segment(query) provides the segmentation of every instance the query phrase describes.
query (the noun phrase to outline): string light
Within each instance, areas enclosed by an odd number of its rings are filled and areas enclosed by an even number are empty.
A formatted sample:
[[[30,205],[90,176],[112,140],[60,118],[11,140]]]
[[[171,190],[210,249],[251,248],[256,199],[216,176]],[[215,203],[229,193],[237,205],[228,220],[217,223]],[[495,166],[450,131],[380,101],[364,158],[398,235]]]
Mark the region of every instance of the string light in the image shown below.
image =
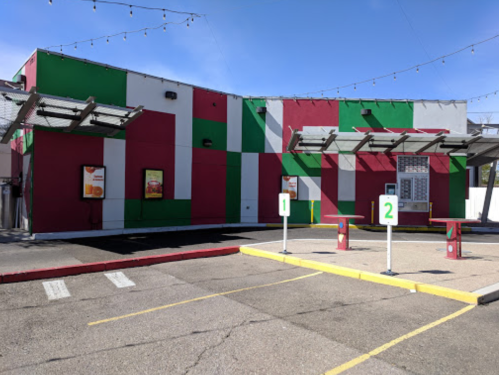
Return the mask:
[[[474,46],[472,46],[471,53],[474,54],[475,53],[474,48]]]
[[[373,82],[373,86],[377,85],[376,84],[374,79]]]
[[[356,91],[356,83],[354,86],[354,91]]]
[[[166,14],[164,8],[163,11],[164,12],[163,15],[163,20],[166,20]]]
[[[127,34],[131,33],[135,33],[144,32],[144,36],[147,37],[147,30],[157,30],[162,28],[164,33],[166,30],[166,25],[171,24],[180,25],[185,23],[189,24],[190,19],[188,18],[180,22],[166,22],[159,25],[155,27],[149,27],[131,31],[124,31],[111,35],[96,37],[91,39],[81,40],[70,43],[63,45],[55,45],[44,48],[48,51],[52,48],[60,47],[62,53],[62,47],[69,46],[76,46],[76,44],[80,44],[90,42],[93,47],[93,42],[101,39],[106,40],[108,45],[111,38],[116,37],[123,35],[123,40],[126,41],[127,39]]]
[[[188,20],[187,22],[187,28],[189,28],[189,25],[190,27]]]
[[[52,0],[49,0],[49,5],[52,5]]]
[[[96,7],[95,0],[94,0],[93,11],[96,12]]]
[[[74,49],[77,50],[77,44],[75,44]]]
[[[91,46],[93,49],[94,44],[93,46],[93,39],[91,42]]]
[[[357,82],[358,83],[351,83],[341,86],[328,88],[315,91],[309,92],[309,94],[314,94],[321,93],[329,91],[341,89],[353,86],[357,84],[361,84],[390,77],[393,75],[393,79],[396,80],[396,74],[405,73],[414,69],[419,73],[419,68],[422,66],[428,65],[438,61],[441,61],[444,66],[445,64],[445,58],[447,58],[455,55],[471,48],[473,55],[474,53],[474,46],[489,42],[499,37],[499,33],[486,39],[476,42],[471,45],[468,45],[462,48],[449,53],[421,63],[412,66],[407,68],[396,71],[393,73],[389,73]],[[297,94],[295,92],[294,96],[300,96],[305,93]]]
[[[130,17],[133,17],[132,5],[130,5]]]

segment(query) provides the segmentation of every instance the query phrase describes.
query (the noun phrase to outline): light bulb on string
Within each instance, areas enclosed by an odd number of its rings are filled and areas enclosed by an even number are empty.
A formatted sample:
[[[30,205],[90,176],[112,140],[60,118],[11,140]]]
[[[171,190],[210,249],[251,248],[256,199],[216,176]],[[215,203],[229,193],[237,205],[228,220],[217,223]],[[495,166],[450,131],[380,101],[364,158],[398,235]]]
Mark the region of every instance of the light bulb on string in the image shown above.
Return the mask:
[[[339,88],[337,88],[337,95],[339,95],[340,91],[339,93]]]
[[[123,38],[124,41],[126,41],[126,32]]]
[[[474,50],[474,46],[472,45],[471,53],[473,54],[476,52]]]
[[[478,97],[478,102],[480,102],[480,97]]]
[[[373,86],[377,85],[376,84],[374,79],[373,82]]]
[[[144,37],[147,37],[147,29],[144,33]]]
[[[52,0],[49,0],[49,5],[52,5]]]
[[[163,10],[163,20],[167,19],[166,18],[166,14],[164,8]]]
[[[194,22],[194,19],[192,15],[191,21]]]
[[[187,28],[189,28],[189,22],[187,22]]]
[[[94,44],[93,46],[93,39],[91,42],[91,46],[93,49]]]
[[[77,44],[75,44],[74,49],[77,50]]]
[[[356,84],[354,84],[354,91],[356,91]]]
[[[106,39],[107,44],[109,44],[109,37],[107,37],[107,41]]]
[[[132,7],[130,4],[130,17],[133,17],[133,14]]]
[[[473,99],[469,100],[472,102],[470,103],[473,103]]]
[[[416,72],[419,73],[419,68],[418,66]]]
[[[394,81],[396,81],[396,76],[394,72]]]
[[[96,12],[96,7],[95,0],[94,0],[93,11]]]
[[[163,32],[166,32],[166,27],[167,26],[163,27]]]
[[[485,99],[487,100],[488,99],[488,95],[486,95]]]
[[[62,53],[63,52],[62,45],[60,47],[60,52]]]
[[[442,65],[445,65],[445,61],[446,60],[442,59]]]
[[[494,94],[495,97],[497,94],[497,90]]]

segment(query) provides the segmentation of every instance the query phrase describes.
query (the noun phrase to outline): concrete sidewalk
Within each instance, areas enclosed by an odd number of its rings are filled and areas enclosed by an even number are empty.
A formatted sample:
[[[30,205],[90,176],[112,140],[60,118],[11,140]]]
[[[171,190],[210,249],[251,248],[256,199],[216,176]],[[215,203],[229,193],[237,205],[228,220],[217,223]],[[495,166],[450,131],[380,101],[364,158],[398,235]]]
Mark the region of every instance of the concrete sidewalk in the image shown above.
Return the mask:
[[[465,238],[462,247],[465,260],[450,260],[445,258],[445,242],[418,241],[420,242],[395,241],[392,245],[392,270],[399,274],[395,278],[413,281],[419,283],[429,284],[465,292],[476,292],[480,289],[499,283],[499,243],[466,243]],[[319,262],[376,274],[386,271],[387,261],[386,241],[351,240],[350,245],[353,250],[347,251],[336,250],[337,240],[292,240],[288,242],[287,250],[292,253],[292,257]],[[282,242],[252,245],[252,248],[278,254],[282,249]]]

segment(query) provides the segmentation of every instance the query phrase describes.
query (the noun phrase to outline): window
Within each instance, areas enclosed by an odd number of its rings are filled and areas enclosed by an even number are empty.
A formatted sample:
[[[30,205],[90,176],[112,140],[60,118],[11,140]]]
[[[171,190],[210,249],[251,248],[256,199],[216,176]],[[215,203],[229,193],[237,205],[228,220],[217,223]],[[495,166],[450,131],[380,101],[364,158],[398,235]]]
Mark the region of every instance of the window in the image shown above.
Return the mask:
[[[427,212],[429,207],[429,156],[398,156],[397,163],[397,180],[399,188],[399,211]]]

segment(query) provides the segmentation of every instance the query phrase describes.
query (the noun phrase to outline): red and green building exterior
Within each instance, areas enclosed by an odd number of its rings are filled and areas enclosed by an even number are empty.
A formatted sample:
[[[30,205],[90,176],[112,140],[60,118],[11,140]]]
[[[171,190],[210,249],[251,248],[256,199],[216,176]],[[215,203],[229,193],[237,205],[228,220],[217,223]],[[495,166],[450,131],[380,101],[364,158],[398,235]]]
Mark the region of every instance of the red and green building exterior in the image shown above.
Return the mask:
[[[68,134],[58,130],[42,127],[17,132],[12,142],[12,175],[24,175],[24,226],[34,233],[93,231],[109,233],[189,226],[222,225],[252,225],[282,222],[278,212],[277,197],[281,190],[281,175],[299,176],[298,200],[291,202],[290,223],[336,223],[324,215],[341,213],[365,215],[357,224],[371,224],[371,205],[374,200],[374,225],[378,219],[377,204],[379,195],[385,193],[385,184],[397,181],[397,154],[368,152],[352,154],[286,152],[292,129],[303,131],[326,131],[332,128],[341,133],[359,131],[427,132],[452,131],[466,133],[466,102],[396,100],[300,99],[271,97],[249,98],[194,86],[44,51],[37,49],[18,73],[26,76],[27,90],[36,85],[38,93],[85,100],[92,95],[98,103],[132,108],[143,104],[145,113],[123,131],[112,137],[75,131]],[[465,217],[466,157],[428,154],[429,158],[429,201],[433,203],[433,217]],[[106,198],[102,200],[82,200],[81,195],[81,165],[106,165]],[[164,173],[164,197],[160,200],[143,200],[143,169],[162,169]],[[399,225],[427,225],[430,212],[400,212]],[[166,90],[178,93],[175,100],[165,98]],[[361,109],[371,109],[371,116],[361,116]],[[206,139],[212,140],[210,148],[203,145]],[[265,106],[266,112],[256,110]]]

